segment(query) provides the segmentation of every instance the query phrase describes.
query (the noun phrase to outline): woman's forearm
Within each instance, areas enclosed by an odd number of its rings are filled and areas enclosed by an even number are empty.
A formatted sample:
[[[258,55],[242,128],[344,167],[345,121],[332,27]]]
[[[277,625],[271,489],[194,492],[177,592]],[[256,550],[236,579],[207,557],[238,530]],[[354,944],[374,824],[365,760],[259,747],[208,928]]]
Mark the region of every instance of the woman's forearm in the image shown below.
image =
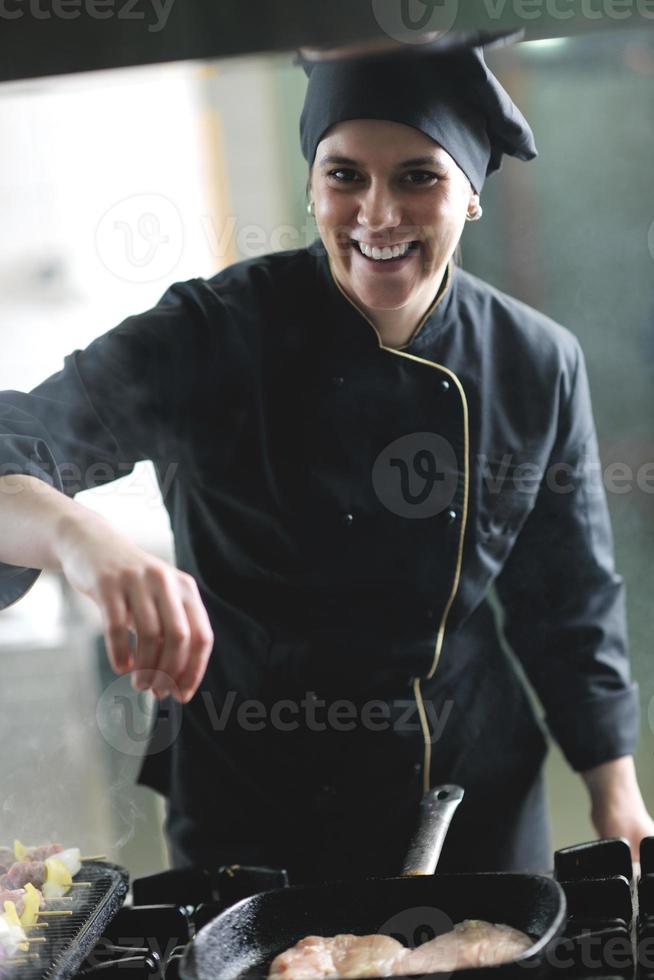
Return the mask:
[[[194,695],[204,675],[214,644],[212,626],[195,580],[187,573],[143,551],[101,517],[35,478],[22,475],[0,477],[0,561],[30,568],[44,568],[60,571],[72,587],[95,601],[102,617],[104,637],[110,662],[118,674],[133,670],[133,684],[140,689],[151,688],[158,697],[172,696],[185,703]],[[130,630],[137,636],[133,649],[129,640]]]
[[[610,795],[618,797],[621,793],[632,792],[635,788],[639,793],[633,757],[629,756],[624,756],[599,765],[581,773],[583,779],[593,802],[599,801]]]
[[[640,842],[644,836],[654,836],[654,824],[648,812],[639,787],[632,755],[624,756],[600,765],[581,773],[591,798],[591,819],[599,837],[623,837],[629,842],[633,859],[638,860]]]
[[[21,474],[0,476],[0,561],[14,565],[40,569],[61,570],[58,547],[69,528],[81,521],[91,522],[103,519],[38,478]]]

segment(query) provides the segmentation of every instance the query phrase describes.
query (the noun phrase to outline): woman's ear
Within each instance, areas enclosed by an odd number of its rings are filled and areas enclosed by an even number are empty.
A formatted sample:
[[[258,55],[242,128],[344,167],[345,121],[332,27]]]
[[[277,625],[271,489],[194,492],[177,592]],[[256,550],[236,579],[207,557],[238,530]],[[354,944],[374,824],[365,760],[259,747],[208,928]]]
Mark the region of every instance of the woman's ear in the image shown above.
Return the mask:
[[[466,220],[471,221],[479,220],[483,214],[483,210],[480,203],[479,194],[473,192],[468,201],[468,204],[466,212]]]

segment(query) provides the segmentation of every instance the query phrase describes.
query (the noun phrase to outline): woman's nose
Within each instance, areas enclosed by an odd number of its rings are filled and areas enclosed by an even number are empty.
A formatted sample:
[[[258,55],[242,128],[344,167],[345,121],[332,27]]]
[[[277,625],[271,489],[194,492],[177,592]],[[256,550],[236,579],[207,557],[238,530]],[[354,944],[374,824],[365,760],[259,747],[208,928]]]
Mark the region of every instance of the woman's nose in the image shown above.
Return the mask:
[[[359,223],[371,231],[379,231],[388,228],[393,228],[401,223],[401,209],[395,196],[391,191],[381,189],[369,189],[360,198],[357,218]]]

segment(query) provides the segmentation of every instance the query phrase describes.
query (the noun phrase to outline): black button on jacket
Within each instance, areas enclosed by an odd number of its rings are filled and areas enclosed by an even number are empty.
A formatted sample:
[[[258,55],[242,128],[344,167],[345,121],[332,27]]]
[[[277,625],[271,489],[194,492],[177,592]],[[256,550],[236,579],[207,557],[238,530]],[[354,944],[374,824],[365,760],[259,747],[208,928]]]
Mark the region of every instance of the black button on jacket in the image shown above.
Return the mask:
[[[342,816],[344,833],[387,798],[397,807],[420,796],[424,741],[417,718],[379,732],[358,723],[348,731],[308,723],[306,705],[343,697],[358,710],[373,699],[409,716],[413,678],[420,678],[432,732],[430,782],[459,781],[492,808],[504,789],[515,802],[528,792],[542,761],[544,736],[501,642],[487,594],[494,585],[503,611],[505,636],[544,705],[547,725],[577,771],[633,751],[638,727],[636,689],[628,680],[622,582],[614,572],[609,520],[598,474],[596,441],[583,357],[572,333],[453,265],[441,294],[405,349],[385,349],[372,325],[340,290],[319,240],[310,247],[239,262],[213,277],[172,284],[152,310],[133,316],[65,360],[64,368],[28,393],[0,393],[0,473],[31,472],[68,494],[125,475],[137,460],[153,459],[174,533],[177,564],[195,577],[212,622],[216,644],[202,688],[189,705],[163,704],[140,778],[192,813],[210,812],[217,836],[255,836],[261,815],[280,826],[299,826],[329,785],[353,802]],[[15,602],[37,578],[38,571],[0,566],[0,603]]]

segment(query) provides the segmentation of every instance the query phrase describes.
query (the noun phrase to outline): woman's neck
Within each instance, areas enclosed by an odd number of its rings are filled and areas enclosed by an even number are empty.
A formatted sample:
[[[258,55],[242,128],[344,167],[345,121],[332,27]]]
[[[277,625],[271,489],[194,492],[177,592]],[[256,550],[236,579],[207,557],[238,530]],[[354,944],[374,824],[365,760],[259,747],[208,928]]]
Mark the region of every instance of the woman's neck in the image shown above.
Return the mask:
[[[438,289],[428,288],[420,291],[404,306],[398,309],[384,310],[370,308],[356,300],[356,304],[373,324],[380,336],[383,346],[391,348],[400,348],[407,345],[432,307],[448,286],[449,280],[447,263],[433,281],[438,281]]]

